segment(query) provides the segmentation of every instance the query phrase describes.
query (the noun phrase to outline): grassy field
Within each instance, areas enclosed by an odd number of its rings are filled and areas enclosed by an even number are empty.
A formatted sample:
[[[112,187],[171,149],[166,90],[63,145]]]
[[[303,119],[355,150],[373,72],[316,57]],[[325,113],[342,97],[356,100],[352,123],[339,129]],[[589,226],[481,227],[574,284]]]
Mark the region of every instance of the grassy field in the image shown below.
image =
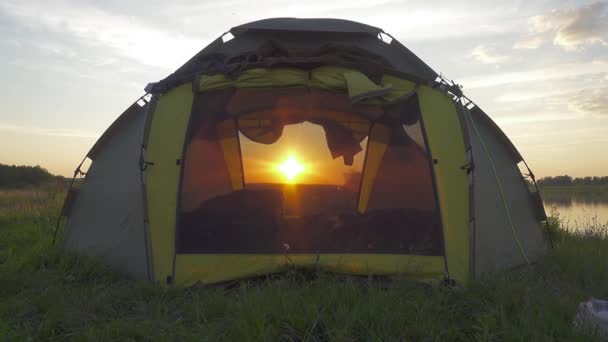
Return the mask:
[[[322,273],[314,275],[293,272],[259,281],[243,282],[231,288],[197,286],[183,289],[169,289],[126,279],[89,259],[63,253],[51,244],[54,222],[63,196],[63,192],[48,188],[16,191],[0,191],[0,341],[51,340],[116,341],[138,340],[181,341],[253,340],[316,341],[472,341],[509,341],[594,340],[578,334],[571,324],[579,302],[591,297],[608,298],[608,227],[591,227],[585,232],[569,232],[562,227],[554,235],[554,247],[540,264],[514,272],[503,273],[479,281],[466,288],[448,288],[398,280],[382,287],[372,280],[359,280]],[[550,222],[556,230],[560,224],[554,220]]]

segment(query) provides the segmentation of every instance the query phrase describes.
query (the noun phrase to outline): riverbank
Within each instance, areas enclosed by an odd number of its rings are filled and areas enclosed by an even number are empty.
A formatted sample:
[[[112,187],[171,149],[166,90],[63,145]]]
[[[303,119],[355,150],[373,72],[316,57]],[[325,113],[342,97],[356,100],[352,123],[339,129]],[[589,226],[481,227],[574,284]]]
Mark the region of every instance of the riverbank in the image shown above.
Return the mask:
[[[555,204],[559,206],[564,205],[582,204],[591,205],[600,205],[600,206],[608,204],[608,186],[602,185],[572,185],[568,186],[545,186],[540,189],[542,197],[546,204],[552,205]],[[590,212],[587,216],[594,216],[594,213]],[[601,217],[603,213],[599,213]],[[608,222],[606,219],[605,223]]]
[[[465,341],[480,340],[594,340],[579,336],[573,327],[572,322],[578,303],[591,297],[608,298],[608,226],[588,226],[582,231],[570,231],[555,220],[550,220],[554,247],[539,264],[476,281],[466,288],[457,287],[451,289],[398,279],[386,286],[380,286],[372,279],[357,280],[325,273],[311,275],[295,271],[263,280],[242,282],[230,288],[196,286],[183,289],[169,289],[128,280],[90,259],[63,253],[51,244],[53,227],[64,193],[60,191],[30,189],[26,191],[0,191],[0,340],[150,340],[284,340],[288,341],[417,340]]]
[[[545,185],[540,187],[541,192],[569,192],[600,193],[608,193],[608,185],[565,185],[561,186],[551,185]]]

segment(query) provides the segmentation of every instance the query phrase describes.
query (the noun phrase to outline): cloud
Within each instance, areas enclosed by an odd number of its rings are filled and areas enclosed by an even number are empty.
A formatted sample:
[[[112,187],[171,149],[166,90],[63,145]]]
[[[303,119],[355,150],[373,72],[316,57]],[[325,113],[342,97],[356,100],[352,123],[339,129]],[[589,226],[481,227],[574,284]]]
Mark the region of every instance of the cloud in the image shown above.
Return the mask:
[[[585,117],[587,114],[597,118],[608,118],[608,87],[605,82],[597,80],[602,78],[602,75],[592,75],[589,77],[583,77],[588,80],[578,79],[569,86],[562,83],[560,88],[556,88],[552,87],[538,90],[528,88],[524,91],[516,91],[503,93],[494,100],[498,103],[501,104],[522,106],[528,108],[535,105],[547,109],[551,109],[560,115],[563,119],[579,117]],[[537,113],[533,118],[540,117]],[[570,112],[570,116],[565,114]]]
[[[10,132],[22,134],[29,134],[46,136],[57,137],[81,138],[92,139],[98,138],[99,134],[77,130],[60,128],[53,128],[31,127],[21,126],[12,124],[8,124],[0,123],[0,131]]]
[[[56,55],[64,57],[71,58],[76,57],[77,53],[73,48],[60,44],[54,42],[46,41],[37,41],[33,42],[34,46],[42,51],[46,55]]]
[[[99,46],[111,48],[118,55],[132,59],[148,65],[170,69],[174,69],[186,61],[204,46],[203,41],[180,33],[161,29],[148,25],[137,18],[108,12],[92,6],[78,3],[35,1],[30,2],[22,1],[3,1],[0,5],[0,11],[17,20],[34,30],[47,31],[62,34],[67,34],[80,40],[81,43],[92,46]],[[48,45],[39,48],[49,50],[59,53],[63,52],[55,46]]]
[[[534,49],[538,48],[543,45],[544,41],[545,43],[545,38],[541,35],[531,35],[521,40],[517,41],[513,44],[513,48],[518,49]]]
[[[599,117],[608,117],[608,87],[600,87],[602,88],[586,89],[575,92],[566,97],[571,108],[581,113],[590,114]]]
[[[562,113],[540,113],[542,114],[528,115],[511,115],[497,116],[493,119],[500,125],[515,125],[519,124],[540,123],[553,122],[571,120],[577,120],[582,118],[582,115],[565,115]]]
[[[529,27],[531,32],[537,34],[544,34],[553,37],[553,43],[567,50],[576,50],[588,45],[600,44],[607,45],[608,37],[608,3],[604,2],[597,2],[586,6],[576,8],[560,9],[553,10],[547,14],[534,16],[529,19]]]
[[[495,98],[496,103],[512,104],[514,103],[516,104],[528,102],[546,98],[549,97],[560,96],[564,96],[564,91],[556,90],[553,89],[548,91],[531,91],[527,88],[526,91],[521,91],[501,92],[500,95]]]
[[[580,76],[605,73],[608,68],[608,60],[598,60],[587,63],[569,63],[557,64],[550,67],[500,73],[475,75],[461,79],[456,81],[464,86],[465,90],[470,89],[493,87],[532,82],[537,82],[571,78]]]
[[[498,64],[506,61],[509,59],[507,56],[499,55],[493,48],[484,46],[480,45],[476,47],[471,51],[471,57],[482,63],[487,64]]]

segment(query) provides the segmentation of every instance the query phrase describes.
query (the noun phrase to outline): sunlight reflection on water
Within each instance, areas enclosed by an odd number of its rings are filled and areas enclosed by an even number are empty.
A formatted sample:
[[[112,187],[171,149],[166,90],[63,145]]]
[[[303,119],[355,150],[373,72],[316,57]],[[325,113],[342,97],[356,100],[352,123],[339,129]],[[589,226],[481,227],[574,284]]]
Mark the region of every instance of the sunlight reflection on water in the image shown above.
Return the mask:
[[[583,227],[591,225],[604,225],[608,224],[608,193],[604,192],[582,192],[560,191],[547,191],[542,194],[547,215],[558,213],[560,218],[567,225],[571,227]]]

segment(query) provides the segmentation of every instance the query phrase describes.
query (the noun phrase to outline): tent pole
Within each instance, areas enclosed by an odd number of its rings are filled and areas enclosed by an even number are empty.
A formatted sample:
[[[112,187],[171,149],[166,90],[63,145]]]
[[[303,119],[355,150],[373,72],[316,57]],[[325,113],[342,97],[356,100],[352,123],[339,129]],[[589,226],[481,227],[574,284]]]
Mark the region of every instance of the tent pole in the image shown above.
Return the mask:
[[[75,170],[67,192],[60,212],[59,213],[57,221],[53,236],[52,244],[54,245],[56,240],[57,235],[61,221],[66,205],[68,196],[72,188],[76,178],[79,174],[83,174],[81,170],[80,169],[87,157],[86,155],[81,162],[79,164]]]

